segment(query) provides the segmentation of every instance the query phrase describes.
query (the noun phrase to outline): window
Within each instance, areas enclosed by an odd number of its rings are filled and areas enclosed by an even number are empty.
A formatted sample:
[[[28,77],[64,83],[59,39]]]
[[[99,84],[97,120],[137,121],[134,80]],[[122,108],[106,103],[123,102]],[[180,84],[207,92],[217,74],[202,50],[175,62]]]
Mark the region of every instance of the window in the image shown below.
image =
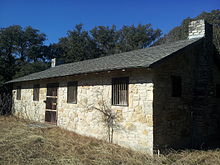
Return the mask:
[[[220,98],[220,84],[216,84],[216,98]]]
[[[128,105],[128,89],[129,79],[128,77],[125,77],[121,78],[113,78],[112,81],[112,105]]]
[[[40,85],[39,84],[35,84],[33,88],[33,101],[39,101],[39,97]]]
[[[17,92],[16,98],[17,100],[21,100],[21,86],[17,86],[16,88]]]
[[[172,97],[181,97],[182,93],[182,81],[180,76],[171,76],[171,80],[172,90]]]
[[[76,104],[77,102],[77,90],[78,82],[74,81],[75,82],[68,82],[67,87],[67,103],[72,103]]]

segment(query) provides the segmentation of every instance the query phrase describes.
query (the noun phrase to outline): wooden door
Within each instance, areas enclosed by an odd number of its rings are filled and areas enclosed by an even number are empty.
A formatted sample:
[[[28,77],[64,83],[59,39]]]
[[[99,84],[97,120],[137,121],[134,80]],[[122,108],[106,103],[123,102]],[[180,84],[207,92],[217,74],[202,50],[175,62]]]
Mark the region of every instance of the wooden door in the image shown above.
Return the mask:
[[[45,120],[45,122],[50,122],[48,123],[56,124],[57,122],[57,104],[58,92],[58,88],[59,84],[57,83],[49,83],[51,84],[47,84],[47,88],[46,101]]]

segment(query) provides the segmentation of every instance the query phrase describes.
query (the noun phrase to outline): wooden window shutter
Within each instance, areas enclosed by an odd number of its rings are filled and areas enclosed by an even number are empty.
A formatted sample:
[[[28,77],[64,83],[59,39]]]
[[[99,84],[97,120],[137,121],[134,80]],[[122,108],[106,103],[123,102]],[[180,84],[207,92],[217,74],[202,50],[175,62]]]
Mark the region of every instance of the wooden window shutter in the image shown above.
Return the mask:
[[[67,87],[67,103],[72,103],[76,104],[77,102],[77,90],[78,82],[76,81],[72,82],[68,82]]]
[[[33,101],[39,101],[39,98],[40,86],[39,84],[35,84],[33,88]]]
[[[16,98],[17,100],[21,100],[21,86],[17,86],[16,88],[17,92]]]
[[[128,90],[129,78],[127,77],[124,77],[120,78],[113,78],[112,81],[112,105],[128,105]]]

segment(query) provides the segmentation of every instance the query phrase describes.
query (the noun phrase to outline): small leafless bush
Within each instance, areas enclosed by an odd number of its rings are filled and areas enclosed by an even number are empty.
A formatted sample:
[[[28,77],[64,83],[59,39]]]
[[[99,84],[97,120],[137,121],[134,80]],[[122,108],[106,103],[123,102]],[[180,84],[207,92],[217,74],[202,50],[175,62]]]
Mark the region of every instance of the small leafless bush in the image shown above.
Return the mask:
[[[116,127],[116,118],[117,116],[115,112],[108,106],[107,105],[104,101],[100,101],[102,102],[99,102],[99,107],[97,107],[93,106],[92,108],[100,112],[101,112],[101,113],[103,116],[104,122],[108,128],[108,134],[109,142],[112,143],[113,141],[114,128]]]
[[[87,104],[83,105],[87,111],[95,111],[100,112],[100,113],[102,116],[101,122],[103,122],[107,128],[108,141],[111,143],[113,143],[113,139],[114,131],[116,128],[119,129],[119,126],[117,122],[118,115],[111,107],[108,101],[105,100],[103,94],[104,93],[103,89],[99,91],[97,91],[97,98],[98,98],[96,103]]]

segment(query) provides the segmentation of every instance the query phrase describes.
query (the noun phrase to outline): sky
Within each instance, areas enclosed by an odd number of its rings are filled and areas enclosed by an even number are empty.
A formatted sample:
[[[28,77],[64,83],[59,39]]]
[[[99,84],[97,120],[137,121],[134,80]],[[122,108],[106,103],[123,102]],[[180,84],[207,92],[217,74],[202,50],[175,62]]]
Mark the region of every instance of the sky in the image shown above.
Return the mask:
[[[47,40],[45,44],[57,43],[60,38],[66,36],[67,31],[74,29],[75,25],[81,23],[84,25],[84,29],[91,30],[93,27],[101,25],[108,26],[115,24],[117,28],[121,28],[123,25],[142,24],[152,24],[153,28],[160,28],[164,34],[170,31],[174,27],[180,25],[183,19],[187,17],[195,17],[204,11],[209,12],[214,9],[220,9],[220,0],[0,0],[0,28],[4,28],[13,25],[21,25],[22,27],[31,26],[34,28],[47,35]]]

